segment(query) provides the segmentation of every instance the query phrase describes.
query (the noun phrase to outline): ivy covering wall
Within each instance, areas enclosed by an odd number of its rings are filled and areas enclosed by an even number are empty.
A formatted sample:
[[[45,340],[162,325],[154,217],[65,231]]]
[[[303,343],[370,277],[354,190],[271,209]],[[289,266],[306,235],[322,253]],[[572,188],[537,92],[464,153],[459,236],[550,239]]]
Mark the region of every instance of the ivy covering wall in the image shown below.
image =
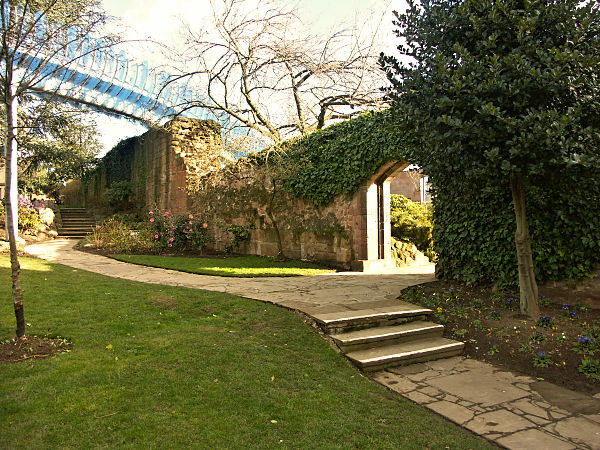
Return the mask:
[[[409,160],[410,148],[397,130],[388,110],[366,113],[354,119],[335,124],[304,137],[288,141],[280,147],[283,152],[280,163],[288,167],[283,177],[285,189],[296,197],[306,199],[317,206],[329,204],[338,194],[353,195],[359,188],[361,183],[373,176],[384,163],[393,160]]]
[[[208,213],[209,205],[218,202],[226,206],[225,210],[245,214],[245,224],[256,224],[257,231],[263,227],[251,202],[268,203],[283,233],[291,233],[296,240],[301,230],[309,230],[340,240],[348,228],[327,215],[304,215],[298,210],[290,209],[287,193],[318,207],[330,205],[336,196],[343,194],[350,196],[386,162],[400,160],[420,164],[387,110],[362,115],[354,119],[336,124],[303,137],[287,141],[276,151],[262,153],[253,157],[255,163],[264,167],[276,181],[276,188],[287,192],[273,201],[270,182],[254,179],[256,190],[238,186],[197,194],[195,208]],[[493,282],[502,285],[517,284],[517,263],[514,242],[515,220],[508,186],[481,187],[474,183],[452,183],[453,178],[462,176],[449,170],[442,174],[429,173],[434,185],[434,249],[438,255],[437,274],[443,277],[473,282]],[[600,262],[600,186],[598,173],[575,168],[549,181],[544,189],[532,188],[527,196],[528,215],[532,236],[536,275],[539,282],[554,279],[583,277]],[[138,161],[132,161],[134,138],[122,142],[106,156],[102,163],[105,170],[98,171],[95,183],[107,186],[122,180],[130,181],[131,165],[145,167],[147,155],[140,153]],[[144,168],[132,187],[136,194],[145,189],[147,175]],[[230,218],[223,216],[220,220],[227,224]]]
[[[439,257],[436,273],[442,277],[470,282],[490,282],[502,285],[516,285],[518,280],[517,261],[514,243],[515,220],[509,186],[480,187],[475,184],[452,183],[451,179],[462,175],[448,172],[441,176],[445,184],[436,183],[435,175],[432,180],[435,186],[434,207],[434,248]],[[355,119],[340,123],[284,144],[282,163],[296,169],[286,171],[284,186],[293,196],[306,199],[316,205],[326,205],[338,194],[352,194],[388,160],[404,160],[418,165],[420,163],[387,111],[364,114]],[[600,263],[600,173],[573,167],[568,173],[558,174],[546,183],[544,188],[531,187],[527,198],[528,216],[531,232],[537,282],[567,278],[582,278]]]

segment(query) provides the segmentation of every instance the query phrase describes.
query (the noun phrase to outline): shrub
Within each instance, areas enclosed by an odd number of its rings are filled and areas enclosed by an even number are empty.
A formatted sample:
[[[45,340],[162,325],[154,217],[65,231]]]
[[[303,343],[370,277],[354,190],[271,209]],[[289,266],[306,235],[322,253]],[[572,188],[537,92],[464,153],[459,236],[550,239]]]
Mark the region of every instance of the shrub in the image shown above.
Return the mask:
[[[168,211],[163,212],[152,210],[148,212],[148,228],[150,236],[153,241],[154,250],[158,252],[190,250],[201,251],[208,241],[207,222],[190,214],[175,216]]]
[[[42,226],[38,211],[34,207],[28,199],[19,198],[18,217],[18,227],[19,231],[24,232],[34,233]],[[0,223],[5,226],[6,217],[4,203],[0,201]]]
[[[113,183],[112,183],[110,187],[106,190],[104,195],[106,200],[111,206],[122,209],[126,207],[129,202],[129,199],[133,193],[132,188],[130,183],[126,181],[118,181]]]
[[[143,252],[152,250],[153,245],[145,231],[138,231],[132,230],[128,223],[122,220],[116,215],[107,219],[98,227],[94,229],[92,235],[86,238],[87,242],[92,244],[96,249],[109,249],[117,253],[122,253]]]
[[[431,260],[435,258],[435,254],[433,251],[433,241],[432,234],[433,230],[432,213],[431,207],[414,202],[404,196],[392,194],[391,197],[391,214],[390,218],[392,229],[392,236],[399,240],[411,242]]]
[[[240,247],[241,243],[249,239],[251,230],[255,228],[255,224],[249,225],[231,225],[224,229],[233,234],[234,238],[233,241],[225,246],[225,253],[232,253]]]
[[[18,212],[19,215],[18,220],[18,226],[20,231],[35,233],[41,226],[41,222],[39,214],[35,209],[31,209],[24,207],[19,207]]]

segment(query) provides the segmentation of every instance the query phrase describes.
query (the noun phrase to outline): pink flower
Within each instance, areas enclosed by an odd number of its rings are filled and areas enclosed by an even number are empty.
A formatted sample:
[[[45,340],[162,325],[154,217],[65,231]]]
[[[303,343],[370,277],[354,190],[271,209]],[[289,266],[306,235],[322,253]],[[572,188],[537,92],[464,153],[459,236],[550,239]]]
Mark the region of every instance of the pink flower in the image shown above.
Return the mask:
[[[189,214],[188,218],[191,219],[193,219],[193,215],[191,214]]]
[[[156,239],[160,238],[159,237],[158,234],[155,234],[154,237]]]
[[[155,219],[152,217],[151,219],[150,217],[150,222],[154,222]]]
[[[206,222],[205,221],[202,225],[204,229],[205,227],[205,230],[208,226]]]
[[[192,225],[193,224],[192,221],[189,221],[189,224]]]
[[[169,243],[169,247],[172,247],[172,243]]]
[[[148,213],[149,215],[153,215],[153,211],[149,211]]]
[[[168,211],[164,213],[163,216],[164,217],[168,217],[170,213]]]
[[[169,242],[173,242],[174,240],[174,239],[172,236],[169,240]]]

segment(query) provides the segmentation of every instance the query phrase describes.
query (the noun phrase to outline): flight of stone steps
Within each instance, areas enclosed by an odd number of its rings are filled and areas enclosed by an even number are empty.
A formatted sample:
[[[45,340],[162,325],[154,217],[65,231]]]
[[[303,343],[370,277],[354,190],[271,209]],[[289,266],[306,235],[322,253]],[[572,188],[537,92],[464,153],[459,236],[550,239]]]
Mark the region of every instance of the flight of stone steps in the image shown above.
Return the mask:
[[[331,307],[324,310],[329,312],[315,312],[311,314],[325,333],[331,337],[342,353],[361,369],[366,372],[385,369],[390,367],[454,356],[462,352],[465,343],[441,337],[444,326],[426,320],[431,310],[397,300],[385,300],[377,302],[358,303],[350,310],[331,311]]]
[[[85,208],[60,208],[61,222],[57,228],[59,237],[72,238],[82,238],[91,233],[96,224]]]

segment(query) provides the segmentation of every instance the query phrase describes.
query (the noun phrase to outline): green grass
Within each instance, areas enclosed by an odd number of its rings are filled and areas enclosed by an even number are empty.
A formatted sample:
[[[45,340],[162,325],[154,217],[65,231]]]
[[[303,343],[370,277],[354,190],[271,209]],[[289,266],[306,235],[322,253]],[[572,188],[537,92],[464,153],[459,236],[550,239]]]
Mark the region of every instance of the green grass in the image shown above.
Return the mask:
[[[34,259],[22,258],[25,314],[30,335],[55,334],[72,339],[73,351],[47,359],[0,365],[0,448],[293,448],[490,448],[488,444],[436,415],[365,379],[292,312],[275,306],[219,293],[152,285],[113,279]],[[0,341],[12,336],[15,328],[7,257],[0,257]]]
[[[148,266],[157,267],[198,274],[237,277],[280,277],[313,275],[336,272],[334,270],[326,269],[307,262],[294,260],[286,261],[276,261],[272,258],[256,256],[224,257],[205,258],[195,257],[182,257],[158,255],[140,255],[119,254],[110,256],[115,259],[125,262]]]

